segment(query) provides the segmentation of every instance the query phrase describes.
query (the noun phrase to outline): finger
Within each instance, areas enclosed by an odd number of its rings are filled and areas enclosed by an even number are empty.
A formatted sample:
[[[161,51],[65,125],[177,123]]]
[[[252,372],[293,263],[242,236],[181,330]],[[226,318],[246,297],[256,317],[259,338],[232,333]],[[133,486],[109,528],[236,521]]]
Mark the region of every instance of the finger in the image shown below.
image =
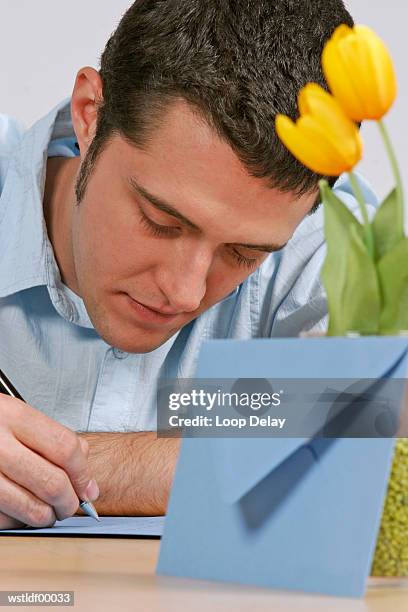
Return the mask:
[[[88,465],[87,458],[82,450],[79,437],[76,433],[27,404],[15,400],[16,410],[13,410],[13,416],[10,422],[11,429],[15,437],[26,446],[41,455],[52,463],[62,468],[67,474],[79,498],[83,500],[87,499],[86,489],[92,478]]]
[[[25,523],[19,521],[15,519],[0,512],[0,530],[13,529],[20,529],[25,527]]]
[[[0,473],[0,512],[20,521],[27,525],[35,527],[42,527],[51,526],[56,522],[56,517],[53,508],[37,498],[33,494],[14,482],[10,481],[6,476]]]
[[[9,442],[3,444],[2,452],[0,458],[0,470],[9,480],[22,486],[36,497],[52,507],[58,519],[62,520],[73,515],[79,506],[79,499],[67,475],[64,471],[13,438]]]

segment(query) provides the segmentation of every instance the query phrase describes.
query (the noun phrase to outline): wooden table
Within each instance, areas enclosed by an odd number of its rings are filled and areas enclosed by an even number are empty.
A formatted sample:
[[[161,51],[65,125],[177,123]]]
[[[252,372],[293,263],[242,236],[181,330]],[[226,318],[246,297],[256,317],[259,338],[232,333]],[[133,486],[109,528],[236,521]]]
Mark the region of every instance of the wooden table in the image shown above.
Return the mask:
[[[386,581],[371,579],[364,600],[355,600],[287,593],[253,587],[156,576],[155,571],[159,548],[159,540],[123,539],[1,536],[0,541],[0,590],[75,590],[75,607],[49,607],[40,609],[53,610],[97,611],[184,612],[217,611],[321,612],[408,612],[408,580],[394,580],[391,585]],[[18,606],[19,610],[37,610],[41,608]]]

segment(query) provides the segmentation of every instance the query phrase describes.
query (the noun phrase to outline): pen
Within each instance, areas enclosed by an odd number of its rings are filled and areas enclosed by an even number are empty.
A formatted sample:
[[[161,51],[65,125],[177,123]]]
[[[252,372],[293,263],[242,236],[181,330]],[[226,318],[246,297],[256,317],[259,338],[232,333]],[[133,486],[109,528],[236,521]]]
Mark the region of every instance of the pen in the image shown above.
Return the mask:
[[[24,402],[25,401],[21,395],[14,386],[9,380],[4,373],[0,369],[0,393],[2,393],[18,399]],[[79,507],[89,516],[93,518],[98,521],[101,521],[94,506],[90,501],[80,501]]]

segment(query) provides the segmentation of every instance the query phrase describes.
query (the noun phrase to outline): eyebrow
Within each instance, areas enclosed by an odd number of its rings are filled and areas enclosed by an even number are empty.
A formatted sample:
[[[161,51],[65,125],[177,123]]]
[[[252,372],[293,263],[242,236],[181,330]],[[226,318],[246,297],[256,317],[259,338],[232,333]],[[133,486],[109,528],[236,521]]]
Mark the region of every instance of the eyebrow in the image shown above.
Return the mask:
[[[136,193],[144,198],[153,206],[157,209],[174,217],[182,222],[192,229],[202,231],[199,227],[182,214],[173,206],[149,192],[139,184],[137,182],[133,177],[129,177],[128,180],[130,186]],[[245,248],[257,250],[270,253],[283,249],[287,243],[281,245],[271,244],[260,244],[232,243],[236,246],[239,246]]]

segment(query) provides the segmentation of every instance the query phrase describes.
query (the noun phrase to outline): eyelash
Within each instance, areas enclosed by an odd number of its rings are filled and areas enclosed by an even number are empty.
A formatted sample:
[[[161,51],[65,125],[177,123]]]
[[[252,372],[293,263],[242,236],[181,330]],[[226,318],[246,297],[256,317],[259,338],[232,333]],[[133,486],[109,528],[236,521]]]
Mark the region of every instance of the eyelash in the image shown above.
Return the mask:
[[[141,214],[141,221],[154,235],[159,236],[165,236],[174,235],[174,232],[178,232],[178,228],[176,228],[160,225],[154,222],[149,218],[140,210]]]
[[[178,228],[175,228],[161,225],[154,222],[140,209],[141,217],[140,219],[142,224],[155,236],[168,236],[173,235],[174,237],[174,232],[178,232]],[[258,262],[258,258],[249,258],[245,257],[234,249],[232,249],[231,253],[238,265],[247,268],[251,268]]]

